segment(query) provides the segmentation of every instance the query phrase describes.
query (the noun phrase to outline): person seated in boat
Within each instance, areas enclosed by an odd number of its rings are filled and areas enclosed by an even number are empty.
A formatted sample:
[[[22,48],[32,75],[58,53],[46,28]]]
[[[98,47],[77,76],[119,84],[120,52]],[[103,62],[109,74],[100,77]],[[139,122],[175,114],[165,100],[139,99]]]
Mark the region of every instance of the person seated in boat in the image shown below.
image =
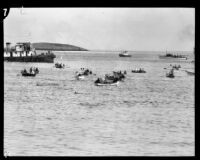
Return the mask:
[[[35,69],[36,74],[37,73],[39,73],[39,71],[37,67]]]
[[[33,69],[32,68],[32,66],[29,71],[30,71],[31,74]]]
[[[24,68],[23,73],[27,73],[27,70],[25,69]]]
[[[169,73],[170,75],[174,75],[174,69],[172,68]]]
[[[34,74],[35,74],[35,71],[33,70],[29,73]]]
[[[103,83],[103,82],[102,78],[98,78],[95,82],[96,83]]]

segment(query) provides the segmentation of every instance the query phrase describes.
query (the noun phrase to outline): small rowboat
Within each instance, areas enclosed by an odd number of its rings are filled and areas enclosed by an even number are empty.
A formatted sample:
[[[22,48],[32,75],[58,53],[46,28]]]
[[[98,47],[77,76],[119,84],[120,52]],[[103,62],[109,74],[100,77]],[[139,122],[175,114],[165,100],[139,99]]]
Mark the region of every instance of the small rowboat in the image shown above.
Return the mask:
[[[132,73],[146,73],[146,71],[142,70],[132,70]]]
[[[168,73],[167,72],[166,77],[173,78],[175,77],[174,74],[170,74]]]
[[[95,83],[96,86],[117,86],[119,83],[119,81],[112,83]]]
[[[56,63],[55,66],[57,68],[64,69],[65,67],[65,65],[61,63],[62,64]]]

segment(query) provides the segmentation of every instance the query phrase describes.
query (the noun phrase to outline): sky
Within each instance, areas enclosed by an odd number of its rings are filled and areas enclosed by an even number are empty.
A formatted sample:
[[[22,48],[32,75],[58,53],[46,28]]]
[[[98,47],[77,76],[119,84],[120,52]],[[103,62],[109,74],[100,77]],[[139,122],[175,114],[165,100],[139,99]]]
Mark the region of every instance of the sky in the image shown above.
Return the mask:
[[[9,14],[4,21],[4,42],[10,42],[14,44],[17,42],[46,42],[68,44],[77,46],[91,50],[110,50],[155,51],[164,51],[168,50],[171,51],[175,50],[180,51],[192,51],[194,47],[195,25],[195,8],[11,8]]]

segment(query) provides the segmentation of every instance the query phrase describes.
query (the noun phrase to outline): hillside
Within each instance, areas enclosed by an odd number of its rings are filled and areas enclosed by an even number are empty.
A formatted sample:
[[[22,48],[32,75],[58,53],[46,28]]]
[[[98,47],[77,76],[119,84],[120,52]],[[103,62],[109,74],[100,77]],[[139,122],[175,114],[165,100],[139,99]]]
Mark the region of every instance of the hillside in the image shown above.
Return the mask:
[[[40,42],[42,43],[33,43],[31,44],[33,47],[34,48],[37,50],[45,50],[60,51],[86,51],[88,50],[80,47],[79,47],[71,45],[66,44],[52,43]]]

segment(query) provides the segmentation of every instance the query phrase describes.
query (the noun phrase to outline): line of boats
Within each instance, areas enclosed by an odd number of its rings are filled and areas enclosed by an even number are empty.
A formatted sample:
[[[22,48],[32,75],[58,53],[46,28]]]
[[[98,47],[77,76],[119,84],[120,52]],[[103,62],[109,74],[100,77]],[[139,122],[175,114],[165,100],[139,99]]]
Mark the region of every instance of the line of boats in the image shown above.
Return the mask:
[[[124,80],[126,77],[127,72],[126,70],[124,71],[113,71],[113,72],[109,74],[105,74],[105,76],[103,77],[98,77],[94,82],[95,85],[98,86],[114,86],[118,85],[120,81],[124,81]],[[75,77],[77,80],[81,80],[85,79],[86,76],[95,75],[92,71],[86,68],[80,68],[80,71],[76,71],[75,73]],[[34,77],[39,73],[39,69],[35,67],[31,67],[29,70],[29,72],[25,69],[21,71],[22,76],[29,77]],[[175,77],[174,72],[174,70],[178,70],[182,67],[179,65],[171,65],[170,63],[170,69],[168,73],[166,73],[166,77],[170,78],[174,78]],[[142,68],[138,69],[137,69],[130,71],[133,73],[146,73],[146,71]],[[189,75],[194,75],[194,72],[189,71],[185,70]],[[65,66],[65,65],[61,63],[57,63],[54,65],[61,66]],[[168,68],[163,68],[166,69]]]
[[[16,43],[16,45],[15,46],[11,46],[11,43],[7,42],[6,45],[6,47],[4,51],[4,59],[5,61],[14,62],[39,62],[54,63],[54,58],[56,58],[55,54],[50,50],[45,50],[39,51],[41,50],[35,50],[30,42],[22,42]],[[183,55],[167,52],[167,50],[165,55],[159,55],[159,58],[162,59],[173,59],[186,60],[188,59],[186,55]],[[132,55],[127,52],[129,51],[122,51],[119,53],[119,57],[132,57]],[[57,68],[64,68],[61,66],[57,66]],[[39,52],[43,52],[41,53],[39,55]]]
[[[37,54],[37,52],[32,46],[30,42],[26,42],[22,43],[22,42],[18,43],[13,47],[11,47],[11,43],[6,42],[6,48],[4,54],[4,59],[5,61],[14,62],[41,62],[54,63],[54,58],[56,58],[56,56],[49,50],[48,49],[46,53]],[[113,73],[111,74],[106,74],[104,78],[99,78],[95,81],[95,85],[99,86],[108,85],[118,85],[120,80],[121,82],[125,78],[126,72],[125,70],[124,72],[118,71],[113,71]],[[83,80],[85,77],[93,74],[91,70],[83,68],[81,68],[81,71],[75,73],[75,78],[78,80]],[[174,54],[167,52],[166,51],[166,55],[159,55],[160,60],[161,59],[170,59],[174,58],[178,59],[187,60],[187,56],[184,55]],[[39,72],[38,68],[30,68],[30,72],[27,72],[26,69],[22,70],[21,72],[22,76],[28,76],[35,77]],[[174,75],[174,70],[180,70],[178,69],[182,67],[179,64],[178,66],[174,65],[175,66],[169,66],[171,67],[170,72],[166,73],[166,77],[172,78],[176,77]],[[121,51],[123,52],[119,53],[119,57],[131,57],[131,55],[127,53],[129,52],[127,51]],[[133,73],[146,73],[146,71],[142,68],[138,69],[137,69],[130,71]],[[59,63],[58,62],[54,64],[56,68],[63,69],[65,68],[65,64]],[[194,72],[189,71],[185,70],[188,75],[194,75]],[[194,62],[193,60],[192,63]]]
[[[178,54],[172,53],[170,53],[166,51],[166,54],[164,55],[159,55],[159,58],[162,59],[177,59],[182,60],[186,60],[189,58],[185,55]],[[132,57],[129,53],[128,55],[128,51],[121,51],[123,52],[119,53],[119,57]]]

